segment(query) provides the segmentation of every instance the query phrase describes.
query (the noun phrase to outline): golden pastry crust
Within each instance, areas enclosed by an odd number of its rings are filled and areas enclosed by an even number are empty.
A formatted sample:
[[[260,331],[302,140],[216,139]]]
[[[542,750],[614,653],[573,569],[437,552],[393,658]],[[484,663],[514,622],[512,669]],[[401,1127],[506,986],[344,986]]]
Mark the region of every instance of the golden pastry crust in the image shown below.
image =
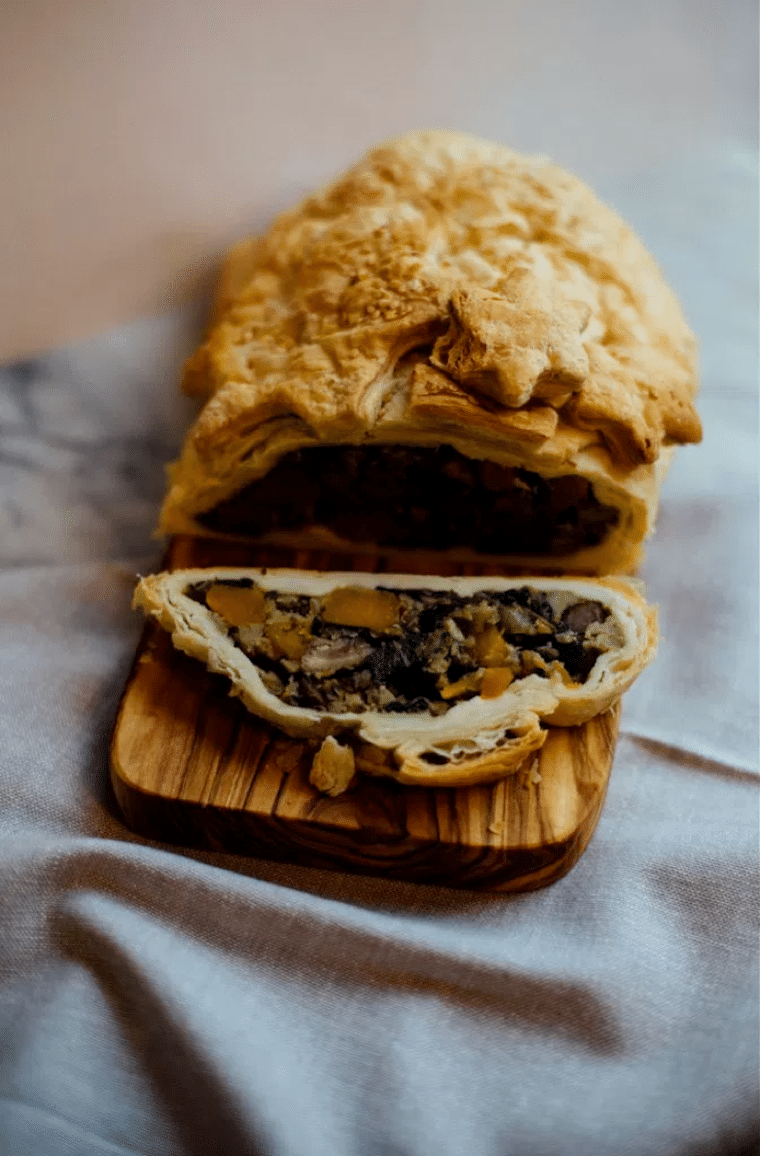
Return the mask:
[[[575,476],[589,482],[598,501],[618,511],[618,521],[600,541],[555,558],[511,551],[485,556],[468,547],[452,547],[445,550],[414,550],[415,564],[425,558],[427,568],[454,563],[497,564],[512,572],[517,570],[583,574],[632,573],[640,563],[644,542],[654,531],[661,485],[672,461],[674,446],[664,446],[656,462],[632,467],[615,461],[606,446],[595,435],[574,428],[549,405],[517,410],[486,406],[461,391],[447,376],[426,363],[411,361],[395,373],[394,391],[375,426],[373,444],[435,448],[444,443],[467,457],[534,471],[546,479]],[[292,416],[265,423],[212,459],[218,473],[207,474],[192,445],[188,444],[182,466],[172,470],[174,484],[163,509],[163,532],[216,537],[197,517],[269,470],[287,453],[321,444],[305,424]],[[307,526],[294,531],[274,530],[257,539],[263,545],[352,553],[375,552],[374,543],[355,541],[323,526]],[[383,548],[383,552],[407,568],[410,552]]]
[[[265,473],[290,450],[321,444],[384,442],[414,445],[451,444],[469,456],[557,473],[582,473],[589,462],[638,538],[604,543],[583,558],[562,559],[563,568],[598,572],[626,569],[653,525],[658,488],[674,444],[699,440],[702,431],[692,403],[697,389],[695,341],[655,263],[629,228],[579,181],[554,164],[461,134],[422,131],[376,148],[340,179],[279,218],[264,237],[238,245],[226,262],[211,331],[186,368],[185,389],[206,402],[171,473],[160,525],[163,532],[207,533],[196,518]]]
[[[657,618],[655,608],[648,606],[636,585],[624,579],[478,578],[446,578],[392,574],[323,573],[268,569],[215,568],[179,571],[149,576],[139,582],[132,602],[171,633],[173,645],[231,681],[231,690],[249,710],[292,736],[321,742],[331,735],[342,736],[353,744],[356,769],[365,773],[390,776],[407,785],[459,786],[492,781],[514,772],[546,740],[544,725],[575,726],[611,708],[654,656],[657,645]],[[601,654],[584,683],[569,681],[555,671],[545,677],[534,673],[514,681],[493,698],[477,696],[457,703],[445,715],[384,713],[371,709],[355,714],[288,705],[265,687],[256,664],[233,641],[222,618],[186,592],[197,585],[251,579],[257,588],[286,595],[323,597],[346,586],[412,593],[418,589],[467,597],[528,586],[553,594],[601,603],[609,612],[616,640],[607,652]],[[353,774],[352,766],[339,766],[333,749],[326,750],[317,761],[317,777],[324,790],[343,789]]]

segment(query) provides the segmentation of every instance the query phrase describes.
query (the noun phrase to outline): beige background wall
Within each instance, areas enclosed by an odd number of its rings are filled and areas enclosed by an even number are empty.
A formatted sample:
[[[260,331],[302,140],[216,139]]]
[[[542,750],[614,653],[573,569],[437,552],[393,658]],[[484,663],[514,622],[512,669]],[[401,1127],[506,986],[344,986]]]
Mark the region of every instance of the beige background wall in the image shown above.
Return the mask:
[[[133,2],[126,0],[29,0],[0,4],[0,302],[0,358],[7,359],[81,336],[134,316],[156,313],[199,291],[221,247],[238,234],[261,227],[277,209],[338,170],[375,141],[417,127],[454,127],[488,135],[525,150],[547,152],[593,182],[645,165],[702,136],[750,133],[747,91],[754,84],[753,49],[742,59],[730,52],[736,20],[747,24],[748,3],[577,0],[571,6],[559,0],[301,0]]]

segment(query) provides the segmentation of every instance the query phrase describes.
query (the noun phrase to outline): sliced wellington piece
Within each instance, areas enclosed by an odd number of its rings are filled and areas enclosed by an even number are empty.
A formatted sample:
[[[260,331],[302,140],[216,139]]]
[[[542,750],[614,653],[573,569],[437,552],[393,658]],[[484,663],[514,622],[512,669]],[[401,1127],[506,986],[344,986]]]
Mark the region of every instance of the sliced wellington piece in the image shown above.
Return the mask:
[[[133,602],[170,632],[174,646],[231,680],[232,690],[250,711],[294,737],[312,739],[317,749],[311,779],[320,789],[336,795],[347,786],[356,771],[391,776],[404,783],[453,786],[492,781],[512,772],[545,741],[545,725],[576,725],[612,707],[654,655],[657,640],[656,611],[645,603],[635,584],[624,579],[476,578],[216,568],[175,571],[146,577],[137,586]]]

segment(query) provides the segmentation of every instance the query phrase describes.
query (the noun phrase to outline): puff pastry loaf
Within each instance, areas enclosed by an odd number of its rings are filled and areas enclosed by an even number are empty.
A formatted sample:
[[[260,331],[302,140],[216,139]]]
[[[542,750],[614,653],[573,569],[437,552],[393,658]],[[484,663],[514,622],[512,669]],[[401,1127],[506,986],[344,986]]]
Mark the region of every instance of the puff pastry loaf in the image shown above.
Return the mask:
[[[557,166],[463,134],[422,131],[374,149],[341,178],[277,220],[266,235],[234,248],[222,273],[215,315],[206,340],[187,365],[184,388],[204,403],[171,474],[159,528],[165,533],[217,534],[287,545],[341,549],[410,548],[461,560],[480,558],[529,570],[602,574],[631,570],[654,526],[659,489],[676,444],[699,440],[695,340],[651,256],[623,221],[579,181]],[[404,481],[398,494],[381,482],[396,477]]]
[[[657,640],[656,613],[627,579],[469,578],[217,568],[178,571],[146,577],[137,586],[133,602],[170,632],[175,646],[231,681],[231,690],[250,711],[292,736],[314,741],[312,780],[322,790],[335,795],[347,787],[356,771],[389,776],[409,785],[458,786],[495,780],[515,771],[545,740],[545,725],[576,725],[611,707],[654,655]]]

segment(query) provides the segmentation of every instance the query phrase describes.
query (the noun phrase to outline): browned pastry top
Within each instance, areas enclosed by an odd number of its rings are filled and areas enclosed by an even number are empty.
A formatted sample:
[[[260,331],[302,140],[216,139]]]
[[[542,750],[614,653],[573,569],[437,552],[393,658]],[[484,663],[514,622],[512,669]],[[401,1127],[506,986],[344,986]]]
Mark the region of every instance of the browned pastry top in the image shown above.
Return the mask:
[[[419,132],[375,149],[340,179],[279,218],[264,237],[238,246],[209,337],[188,364],[184,389],[208,400],[189,436],[195,460],[218,454],[230,442],[272,418],[295,414],[326,440],[360,440],[378,421],[393,392],[394,371],[402,355],[420,349],[407,419],[429,422],[430,411],[442,406],[449,421],[459,412],[464,425],[505,425],[511,438],[537,443],[553,437],[558,427],[597,432],[621,466],[655,462],[663,445],[698,441],[702,433],[693,402],[697,387],[695,342],[676,301],[644,247],[616,213],[598,201],[585,185],[555,165],[460,133]]]

